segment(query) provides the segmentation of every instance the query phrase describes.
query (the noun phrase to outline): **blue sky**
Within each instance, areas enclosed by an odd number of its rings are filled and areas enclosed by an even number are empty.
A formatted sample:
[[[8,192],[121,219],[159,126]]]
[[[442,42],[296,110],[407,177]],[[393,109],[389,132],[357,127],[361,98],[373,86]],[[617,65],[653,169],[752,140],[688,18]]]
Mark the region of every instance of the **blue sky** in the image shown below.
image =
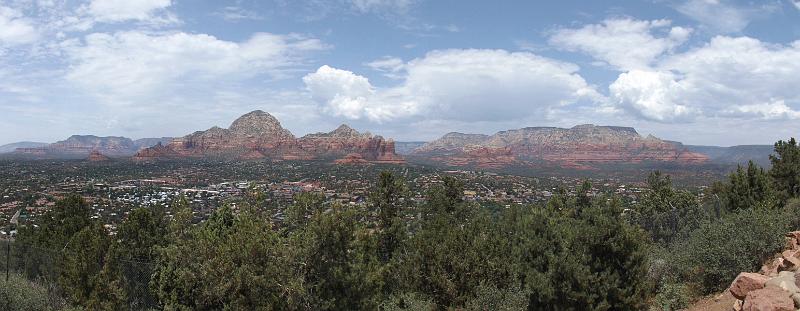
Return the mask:
[[[429,140],[451,131],[491,134],[499,130],[529,126],[571,126],[588,123],[634,127],[642,134],[693,144],[767,144],[799,134],[800,122],[800,0],[737,1],[707,0],[573,1],[292,0],[228,1],[148,0],[0,0],[0,144],[24,140],[53,142],[74,134],[116,135],[130,137],[179,136],[216,125],[225,127],[239,115],[258,108],[273,113],[296,135],[331,130],[342,123],[400,140]]]

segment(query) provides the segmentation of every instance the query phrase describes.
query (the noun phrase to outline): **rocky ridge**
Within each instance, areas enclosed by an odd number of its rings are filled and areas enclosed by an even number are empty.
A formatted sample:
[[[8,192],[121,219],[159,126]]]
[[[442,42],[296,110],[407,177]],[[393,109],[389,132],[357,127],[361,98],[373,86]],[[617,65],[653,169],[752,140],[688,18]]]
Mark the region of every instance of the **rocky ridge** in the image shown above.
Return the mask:
[[[227,128],[213,127],[205,131],[199,131],[174,140],[165,146],[159,145],[142,150],[133,156],[135,160],[152,160],[162,158],[201,157],[218,157],[248,160],[267,158],[275,160],[301,160],[324,159],[341,160],[336,163],[404,163],[403,159],[395,153],[393,140],[366,133],[361,133],[344,124],[329,133],[316,133],[297,138],[289,131],[285,129],[275,117],[261,110],[257,110],[239,117]]]
[[[688,151],[682,145],[659,139],[653,136],[643,137],[631,127],[601,126],[588,124],[573,127],[568,129],[552,127],[532,127],[498,132],[492,135],[449,133],[441,138],[423,145],[412,152],[414,156],[426,157],[449,166],[472,166],[492,168],[516,164],[526,164],[538,162],[552,163],[568,167],[584,167],[588,165],[602,163],[636,163],[648,161],[687,164],[705,163],[709,158],[704,155]]]

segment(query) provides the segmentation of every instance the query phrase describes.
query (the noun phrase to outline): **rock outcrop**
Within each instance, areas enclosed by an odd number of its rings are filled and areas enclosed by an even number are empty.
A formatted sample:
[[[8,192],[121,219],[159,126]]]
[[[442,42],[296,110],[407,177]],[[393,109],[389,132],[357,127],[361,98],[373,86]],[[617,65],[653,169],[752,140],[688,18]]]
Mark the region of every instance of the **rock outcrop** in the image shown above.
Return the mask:
[[[550,127],[531,127],[513,130],[502,131],[490,136],[478,134],[449,133],[441,138],[417,148],[411,155],[430,158],[446,165],[455,166],[472,165],[480,167],[503,166],[513,164],[527,164],[540,162],[556,164],[562,166],[581,167],[588,164],[613,163],[667,162],[685,164],[705,163],[709,158],[701,154],[691,152],[678,143],[665,141],[652,136],[642,137],[633,128],[627,127],[579,125],[569,129]]]
[[[93,150],[89,155],[87,159],[88,161],[93,162],[101,162],[108,161],[111,159],[96,150]]]
[[[772,310],[783,310],[790,311],[800,309],[800,274],[798,270],[800,266],[800,230],[786,234],[787,249],[767,263],[762,267],[759,273],[744,272],[739,274],[729,288],[729,292],[738,300],[734,303],[733,310],[757,310],[761,311]]]
[[[276,118],[268,113],[257,110],[239,117],[227,128],[213,127],[205,131],[199,131],[174,140],[164,147],[160,145],[142,150],[133,157],[139,160],[148,160],[169,157],[218,157],[247,160],[267,159],[280,160],[331,160],[340,163],[404,163],[403,159],[395,153],[394,141],[368,133],[361,133],[344,124],[331,132],[311,134],[298,138],[284,128]]]
[[[167,158],[174,158],[180,156],[171,149],[165,146],[159,142],[155,146],[148,148],[143,149],[138,152],[133,156],[133,160],[138,161],[149,161]]]

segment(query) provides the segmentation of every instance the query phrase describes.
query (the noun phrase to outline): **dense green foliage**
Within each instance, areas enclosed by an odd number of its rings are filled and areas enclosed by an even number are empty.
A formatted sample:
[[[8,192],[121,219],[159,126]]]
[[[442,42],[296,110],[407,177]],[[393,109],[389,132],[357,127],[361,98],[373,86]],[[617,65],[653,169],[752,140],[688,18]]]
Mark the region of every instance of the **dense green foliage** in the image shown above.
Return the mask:
[[[130,213],[112,237],[103,226],[90,220],[86,203],[79,197],[67,197],[45,218],[40,227],[21,230],[18,243],[31,246],[18,253],[14,263],[30,277],[58,284],[59,292],[69,303],[94,309],[239,310],[448,310],[645,310],[652,306],[666,311],[684,307],[695,296],[723,290],[740,271],[756,271],[763,261],[782,247],[782,233],[800,227],[800,203],[795,200],[800,157],[794,140],[777,143],[772,168],[767,172],[750,162],[704,193],[675,189],[669,176],[654,172],[648,179],[649,188],[636,202],[627,203],[612,194],[591,195],[593,187],[586,181],[571,194],[563,188],[547,204],[501,206],[491,210],[463,200],[464,184],[454,177],[445,177],[426,194],[424,202],[410,201],[406,184],[399,176],[388,172],[380,174],[365,205],[345,205],[327,202],[322,194],[304,192],[282,211],[286,218],[275,220],[263,205],[264,199],[255,191],[242,203],[217,209],[206,222],[192,224],[192,212],[184,199],[173,203],[169,211],[158,208],[139,209]],[[31,254],[37,250],[50,250],[49,262]]]
[[[52,295],[44,285],[33,282],[18,274],[11,274],[8,280],[3,277],[0,281],[0,310],[13,311],[43,311],[56,310],[65,305],[62,298]]]

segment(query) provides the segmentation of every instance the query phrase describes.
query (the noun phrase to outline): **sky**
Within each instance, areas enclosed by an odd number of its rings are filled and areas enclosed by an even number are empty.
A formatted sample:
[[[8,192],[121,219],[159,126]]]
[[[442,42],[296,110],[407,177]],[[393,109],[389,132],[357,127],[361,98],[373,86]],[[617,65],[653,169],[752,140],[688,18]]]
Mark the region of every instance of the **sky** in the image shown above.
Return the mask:
[[[451,131],[491,134],[501,130],[533,126],[571,127],[580,124],[632,126],[641,134],[692,144],[718,145],[765,144],[800,135],[800,0],[727,1],[723,0],[525,1],[401,0],[243,0],[233,1],[159,0],[0,0],[0,144],[22,141],[54,142],[75,134],[139,138],[183,135],[216,126],[227,127],[237,116],[258,109],[270,112],[297,136],[333,129],[342,123],[401,141],[429,141]]]

